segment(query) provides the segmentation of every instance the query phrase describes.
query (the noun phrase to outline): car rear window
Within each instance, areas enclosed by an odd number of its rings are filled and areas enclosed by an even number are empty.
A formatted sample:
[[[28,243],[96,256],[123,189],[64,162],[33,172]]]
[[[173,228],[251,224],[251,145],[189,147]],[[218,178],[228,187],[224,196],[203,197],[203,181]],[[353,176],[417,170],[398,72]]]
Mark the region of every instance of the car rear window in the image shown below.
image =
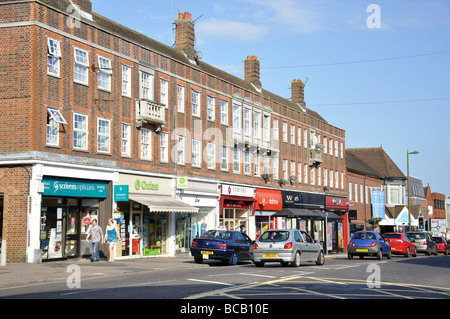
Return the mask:
[[[433,240],[437,243],[443,243],[443,241],[442,237],[433,237]]]
[[[407,233],[408,236],[412,239],[425,239],[425,234],[423,233]]]
[[[212,230],[208,231],[199,238],[212,239],[230,240],[231,236],[232,233],[228,231],[223,231]]]
[[[352,239],[376,239],[376,237],[374,233],[370,233],[362,232],[360,233],[355,233]]]
[[[401,239],[401,235],[399,234],[384,234],[383,236],[386,238]]]
[[[282,242],[288,240],[289,236],[289,232],[287,231],[267,231],[263,233],[263,234],[259,239],[259,241],[264,242]]]

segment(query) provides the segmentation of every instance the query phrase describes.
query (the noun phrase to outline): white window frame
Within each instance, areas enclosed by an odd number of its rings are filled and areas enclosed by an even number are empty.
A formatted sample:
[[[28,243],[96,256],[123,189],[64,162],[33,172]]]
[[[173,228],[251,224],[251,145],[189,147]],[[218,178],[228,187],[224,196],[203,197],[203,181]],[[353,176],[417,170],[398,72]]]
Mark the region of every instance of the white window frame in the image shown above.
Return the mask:
[[[181,113],[184,113],[185,111],[185,87],[181,85],[177,85],[177,111]]]
[[[150,129],[141,127],[140,151],[140,155],[141,159],[146,160],[152,160],[152,132]]]
[[[178,136],[177,139],[177,164],[180,165],[185,165],[185,140],[184,136]]]
[[[252,112],[250,108],[244,107],[243,114],[243,132],[245,136],[251,136],[251,129],[252,127],[251,122],[252,122],[251,118]]]
[[[98,70],[97,74],[98,84],[98,88],[104,90],[111,91],[111,87],[112,69],[111,59],[98,55]]]
[[[85,50],[75,47],[74,48],[74,82],[79,83],[84,85],[88,85],[89,81],[89,76],[88,72],[89,66],[89,52]],[[86,54],[85,59],[78,55],[77,53]]]
[[[323,186],[328,186],[328,170],[329,169],[325,168],[323,170]]]
[[[224,125],[228,125],[228,113],[229,109],[228,102],[223,100],[221,100],[221,124]]]
[[[303,131],[303,144],[304,148],[308,148],[308,131],[309,130],[305,129]]]
[[[160,135],[160,161],[164,163],[168,163],[169,159],[169,142],[168,144],[169,138],[169,133],[167,132],[161,132]]]
[[[301,147],[302,143],[302,136],[301,131],[302,133],[302,129],[301,127],[297,127],[297,145]]]
[[[292,125],[291,123],[290,128],[290,143],[293,145],[295,145],[295,125]]]
[[[109,119],[101,118],[97,118],[97,152],[102,153],[110,153],[111,145],[111,120]]]
[[[287,129],[287,122],[284,122],[283,120],[282,125],[282,130],[283,138],[283,142],[287,143],[288,142],[287,138],[288,140]]]
[[[196,139],[192,139],[192,166],[195,167],[201,167],[201,141]]]
[[[224,171],[228,171],[228,147],[222,145],[221,148],[221,170]]]
[[[309,181],[308,176],[309,178],[308,173],[308,165],[306,164],[304,164],[303,169],[303,183],[308,184],[308,179]]]
[[[153,100],[153,89],[154,75],[150,73],[140,70],[139,73],[140,73],[139,78],[139,86],[140,88],[139,95],[141,99]]]
[[[207,120],[211,121],[215,121],[215,97],[213,97],[209,95],[207,95]]]
[[[241,133],[242,121],[242,114],[241,110],[242,108],[240,105],[233,103],[233,132],[236,133]]]
[[[130,124],[122,123],[121,126],[121,155],[125,157],[130,157],[131,155],[131,126]]]
[[[254,138],[259,139],[261,139],[261,112],[257,111],[254,111],[253,114],[253,130]]]
[[[264,114],[263,115],[263,140],[267,142],[270,142],[270,115]]]
[[[74,113],[73,116],[73,148],[77,150],[87,150],[88,148],[88,116],[84,114],[78,113]],[[84,125],[80,127],[76,124],[79,123],[84,124]],[[77,118],[81,119],[85,119],[82,122],[77,120]]]
[[[286,180],[288,180],[288,175],[287,177],[288,171],[288,161],[287,159],[283,159],[282,164],[282,178]]]
[[[274,118],[272,122],[273,128],[273,139],[275,140],[279,140],[279,132],[278,119]]]
[[[291,161],[290,164],[290,175],[289,177],[293,176],[296,177],[296,168],[295,161]]]
[[[59,124],[67,124],[66,120],[64,118],[60,112],[59,109],[48,108],[48,120],[46,128],[46,145],[57,146],[59,146]]]
[[[131,67],[126,65],[123,65],[122,63],[122,96],[129,97],[131,97]]]
[[[207,168],[210,169],[215,170],[216,168],[215,152],[216,146],[214,143],[207,143]]]
[[[233,172],[239,174],[241,173],[241,165],[240,167],[241,159],[241,152],[236,146],[233,150]]]
[[[301,183],[302,181],[302,163],[300,162],[298,162],[297,167],[297,175],[298,183]]]
[[[47,74],[52,75],[59,77],[60,75],[60,70],[61,50],[60,41],[56,40],[52,38],[47,38],[47,48],[48,52],[47,57]]]
[[[192,99],[191,103],[192,109],[192,115],[195,116],[200,117],[201,115],[201,93],[197,91],[193,90],[192,91]]]
[[[279,179],[279,157],[275,157],[272,162],[273,164],[272,171],[272,175],[274,180]]]
[[[160,79],[160,103],[165,105],[165,108],[168,108],[169,100],[169,82],[167,79],[161,78]]]
[[[249,150],[245,150],[244,153],[244,174],[247,175],[251,175],[251,155]]]

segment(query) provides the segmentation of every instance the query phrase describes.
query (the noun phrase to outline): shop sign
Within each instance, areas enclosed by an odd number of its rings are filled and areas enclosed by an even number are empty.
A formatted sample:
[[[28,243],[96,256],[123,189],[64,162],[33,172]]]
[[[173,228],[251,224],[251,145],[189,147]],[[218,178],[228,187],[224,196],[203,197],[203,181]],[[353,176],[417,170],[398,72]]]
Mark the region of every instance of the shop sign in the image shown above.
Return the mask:
[[[221,187],[221,194],[224,195],[238,196],[249,197],[254,197],[255,193],[254,188],[246,187],[231,185],[222,184]]]
[[[250,207],[249,202],[245,201],[241,201],[229,200],[225,199],[224,201],[223,208],[229,208],[234,209],[232,208],[239,209],[249,209]]]
[[[48,196],[62,196],[79,197],[102,198],[107,198],[107,182],[76,179],[63,178],[57,177],[43,177],[42,183],[44,188],[43,195]]]
[[[346,198],[330,197],[326,197],[326,209],[329,210],[337,210],[341,211],[344,210],[348,210],[348,201]]]
[[[270,190],[262,189],[257,189],[256,192],[257,207],[255,208],[258,210],[264,210],[277,211],[282,210],[282,199],[281,192],[279,191]]]
[[[127,185],[115,185],[114,188],[114,201],[129,201],[129,186]]]
[[[188,187],[188,178],[186,177],[177,177],[177,187],[178,189],[182,188],[183,189]]]
[[[371,195],[372,213],[372,217],[374,218],[378,218],[385,219],[385,195],[384,191],[380,190],[371,190]]]
[[[138,194],[150,194],[167,195],[171,195],[172,183],[172,179],[167,178],[163,178],[144,176],[135,175],[127,174],[119,174],[119,184],[123,185],[127,185],[129,188],[129,193]]]
[[[285,191],[281,192],[283,200],[283,207],[297,208],[312,209],[318,209],[320,210],[325,208],[325,198],[322,194],[301,193]]]

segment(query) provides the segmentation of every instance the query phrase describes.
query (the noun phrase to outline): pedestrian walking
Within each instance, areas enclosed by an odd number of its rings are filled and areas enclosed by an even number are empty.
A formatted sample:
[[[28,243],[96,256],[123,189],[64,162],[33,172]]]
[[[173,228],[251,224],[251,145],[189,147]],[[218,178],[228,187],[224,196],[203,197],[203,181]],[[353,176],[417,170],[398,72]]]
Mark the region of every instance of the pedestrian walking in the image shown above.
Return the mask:
[[[104,241],[108,244],[109,248],[109,258],[108,262],[112,263],[113,261],[114,263],[115,253],[115,248],[116,244],[120,239],[120,237],[117,225],[112,217],[108,220],[108,225],[105,232]]]
[[[90,258],[91,262],[98,261],[100,260],[99,251],[99,245],[103,237],[103,233],[102,229],[98,224],[96,219],[92,219],[92,225],[88,230],[87,236],[86,238],[87,242],[91,236],[92,242],[92,246],[93,252]]]

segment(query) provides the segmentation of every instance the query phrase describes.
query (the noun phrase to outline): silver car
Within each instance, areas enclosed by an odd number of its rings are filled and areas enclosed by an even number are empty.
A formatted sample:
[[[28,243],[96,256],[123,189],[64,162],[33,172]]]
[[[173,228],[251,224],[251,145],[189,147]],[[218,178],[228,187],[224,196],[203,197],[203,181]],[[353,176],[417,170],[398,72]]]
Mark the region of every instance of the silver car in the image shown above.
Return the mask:
[[[430,234],[426,232],[420,232],[412,231],[406,233],[413,241],[415,243],[417,252],[423,252],[427,255],[430,256],[431,254],[438,255],[438,250],[437,245],[434,241]]]
[[[306,232],[295,229],[278,229],[276,230],[268,230],[264,232],[250,249],[253,255],[253,262],[256,267],[263,267],[266,262],[279,262],[284,266],[291,264],[296,267],[299,267],[302,262],[316,262],[317,265],[323,265],[325,260],[322,246],[314,241]]]

